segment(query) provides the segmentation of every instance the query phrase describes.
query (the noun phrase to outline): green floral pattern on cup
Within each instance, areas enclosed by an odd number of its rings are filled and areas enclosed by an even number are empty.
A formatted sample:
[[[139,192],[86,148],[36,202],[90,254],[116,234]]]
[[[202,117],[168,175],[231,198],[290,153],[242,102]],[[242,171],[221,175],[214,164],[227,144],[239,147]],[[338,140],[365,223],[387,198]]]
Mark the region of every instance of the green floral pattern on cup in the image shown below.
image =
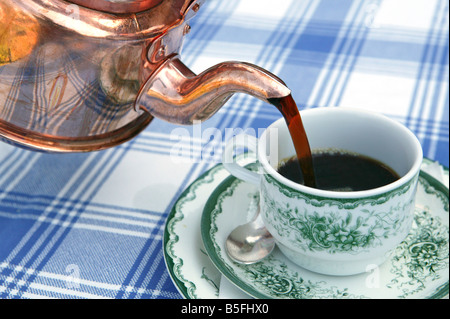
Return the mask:
[[[399,196],[407,192],[418,183],[418,174],[403,186],[381,195],[374,196],[370,196],[362,198],[357,197],[355,198],[342,199],[338,198],[331,198],[316,196],[309,194],[305,194],[299,191],[281,183],[279,181],[269,174],[264,174],[263,176],[268,185],[273,186],[273,191],[278,192],[289,198],[299,200],[303,200],[306,204],[318,207],[323,207],[328,206],[343,209],[354,209],[362,205],[369,204],[372,206],[379,205],[385,203],[394,197]]]
[[[406,232],[411,224],[414,201],[414,195],[411,186],[417,181],[417,177],[406,185],[380,197],[345,201],[328,198],[313,198],[304,196],[301,192],[294,190],[280,184],[269,175],[265,175],[266,183],[262,183],[261,194],[264,201],[262,212],[266,221],[280,238],[289,238],[296,248],[306,252],[314,252],[325,251],[329,253],[343,253],[356,254],[368,249],[377,247],[382,245],[382,240]],[[404,196],[405,200],[388,202],[393,204],[387,206],[388,200],[396,196],[405,194],[411,192],[410,196]],[[310,205],[298,205],[299,200]],[[411,214],[405,213],[410,210]],[[285,200],[280,200],[284,196]]]

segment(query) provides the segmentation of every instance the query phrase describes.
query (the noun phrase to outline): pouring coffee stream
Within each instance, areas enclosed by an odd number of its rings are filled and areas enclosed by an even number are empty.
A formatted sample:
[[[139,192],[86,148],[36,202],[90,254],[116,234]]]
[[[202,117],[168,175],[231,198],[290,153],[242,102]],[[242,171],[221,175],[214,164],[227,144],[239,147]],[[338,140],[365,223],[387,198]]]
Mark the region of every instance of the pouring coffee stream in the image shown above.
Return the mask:
[[[237,263],[248,264],[257,263],[271,254],[275,246],[275,241],[273,237],[266,228],[260,216],[260,208],[258,204],[258,210],[253,219],[247,223],[236,227],[228,236],[225,243],[226,251],[229,257]],[[283,116],[288,127],[294,146],[297,155],[300,171],[303,176],[304,184],[310,187],[316,187],[316,182],[310,146],[296,103],[290,94],[282,98],[272,98],[267,101],[276,106]]]
[[[268,100],[270,103],[276,106],[283,116],[288,127],[299,163],[301,173],[302,173],[305,185],[311,187],[316,187],[316,182],[314,170],[311,150],[306,132],[304,128],[301,116],[297,106],[291,94],[280,99],[276,98]]]

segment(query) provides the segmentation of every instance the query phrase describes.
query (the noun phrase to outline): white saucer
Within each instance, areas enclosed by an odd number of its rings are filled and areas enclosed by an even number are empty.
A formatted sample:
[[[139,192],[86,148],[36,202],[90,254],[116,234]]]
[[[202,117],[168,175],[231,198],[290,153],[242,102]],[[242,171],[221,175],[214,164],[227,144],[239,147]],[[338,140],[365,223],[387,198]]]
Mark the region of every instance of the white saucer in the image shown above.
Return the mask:
[[[175,285],[184,298],[191,299],[215,299],[219,297],[219,291],[221,278],[221,274],[210,260],[207,254],[202,241],[200,229],[200,221],[206,201],[207,201],[214,189],[230,175],[220,163],[206,172],[192,183],[179,197],[167,219],[165,227],[163,246],[165,262],[170,275]],[[253,160],[245,156],[238,157],[238,161],[242,166],[249,163]]]
[[[276,250],[272,256],[263,262],[250,266],[243,266],[232,263],[223,253],[224,236],[230,230],[247,219],[248,209],[256,190],[252,186],[235,180],[221,165],[217,165],[200,177],[186,189],[174,206],[167,220],[164,237],[164,251],[165,259],[171,278],[184,298],[201,299],[209,299],[218,298],[221,273],[242,290],[255,297],[268,298],[354,298],[359,297],[378,298],[438,298],[448,296],[448,188],[422,172],[419,195],[424,196],[426,201],[420,199],[418,203],[427,204],[427,212],[431,212],[431,216],[440,218],[441,225],[431,224],[429,228],[445,229],[442,235],[446,238],[444,244],[446,251],[445,258],[439,262],[439,269],[432,269],[436,272],[433,278],[425,274],[414,281],[407,280],[409,268],[401,266],[407,264],[413,267],[411,255],[396,253],[400,258],[395,262],[389,261],[389,267],[385,265],[364,275],[348,277],[334,277],[317,275],[292,265]],[[238,204],[241,210],[235,210],[232,217],[232,211],[210,210],[211,206],[221,194],[224,200]],[[205,204],[211,196],[208,207],[205,211],[202,232],[215,240],[205,240],[210,259],[201,238],[200,220]],[[204,224],[207,216],[214,216],[218,218],[227,216],[224,222],[214,224],[221,225],[216,229]],[[236,188],[241,195],[238,203],[237,198],[226,193],[227,185],[236,185],[231,188]],[[244,164],[250,161],[244,158],[239,161]],[[271,291],[266,291],[266,287],[271,287]],[[220,249],[211,249],[211,245]],[[424,159],[424,164],[430,163]],[[426,229],[419,227],[418,231]]]

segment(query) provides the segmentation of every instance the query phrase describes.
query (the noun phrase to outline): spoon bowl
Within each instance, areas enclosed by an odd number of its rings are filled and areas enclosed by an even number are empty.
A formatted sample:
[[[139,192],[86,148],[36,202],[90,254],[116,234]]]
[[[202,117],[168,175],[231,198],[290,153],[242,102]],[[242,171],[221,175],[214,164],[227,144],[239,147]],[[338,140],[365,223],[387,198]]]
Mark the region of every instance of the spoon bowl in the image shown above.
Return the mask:
[[[252,264],[257,262],[268,256],[273,250],[276,245],[272,236],[265,227],[260,216],[258,206],[258,210],[253,220],[237,227],[228,235],[226,242],[226,250],[229,257],[236,262],[243,264]]]

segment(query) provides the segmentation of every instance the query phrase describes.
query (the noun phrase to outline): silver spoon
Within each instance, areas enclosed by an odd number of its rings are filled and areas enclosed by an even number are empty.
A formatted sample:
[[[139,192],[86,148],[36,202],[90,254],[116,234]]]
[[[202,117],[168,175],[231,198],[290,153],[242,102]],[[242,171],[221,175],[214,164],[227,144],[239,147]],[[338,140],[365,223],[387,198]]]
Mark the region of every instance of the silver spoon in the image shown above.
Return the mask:
[[[258,262],[270,254],[274,248],[275,244],[273,237],[267,230],[264,225],[260,216],[260,208],[258,204],[258,209],[252,221],[237,227],[230,233],[226,241],[226,250],[229,257],[236,262],[244,264],[250,264]]]

